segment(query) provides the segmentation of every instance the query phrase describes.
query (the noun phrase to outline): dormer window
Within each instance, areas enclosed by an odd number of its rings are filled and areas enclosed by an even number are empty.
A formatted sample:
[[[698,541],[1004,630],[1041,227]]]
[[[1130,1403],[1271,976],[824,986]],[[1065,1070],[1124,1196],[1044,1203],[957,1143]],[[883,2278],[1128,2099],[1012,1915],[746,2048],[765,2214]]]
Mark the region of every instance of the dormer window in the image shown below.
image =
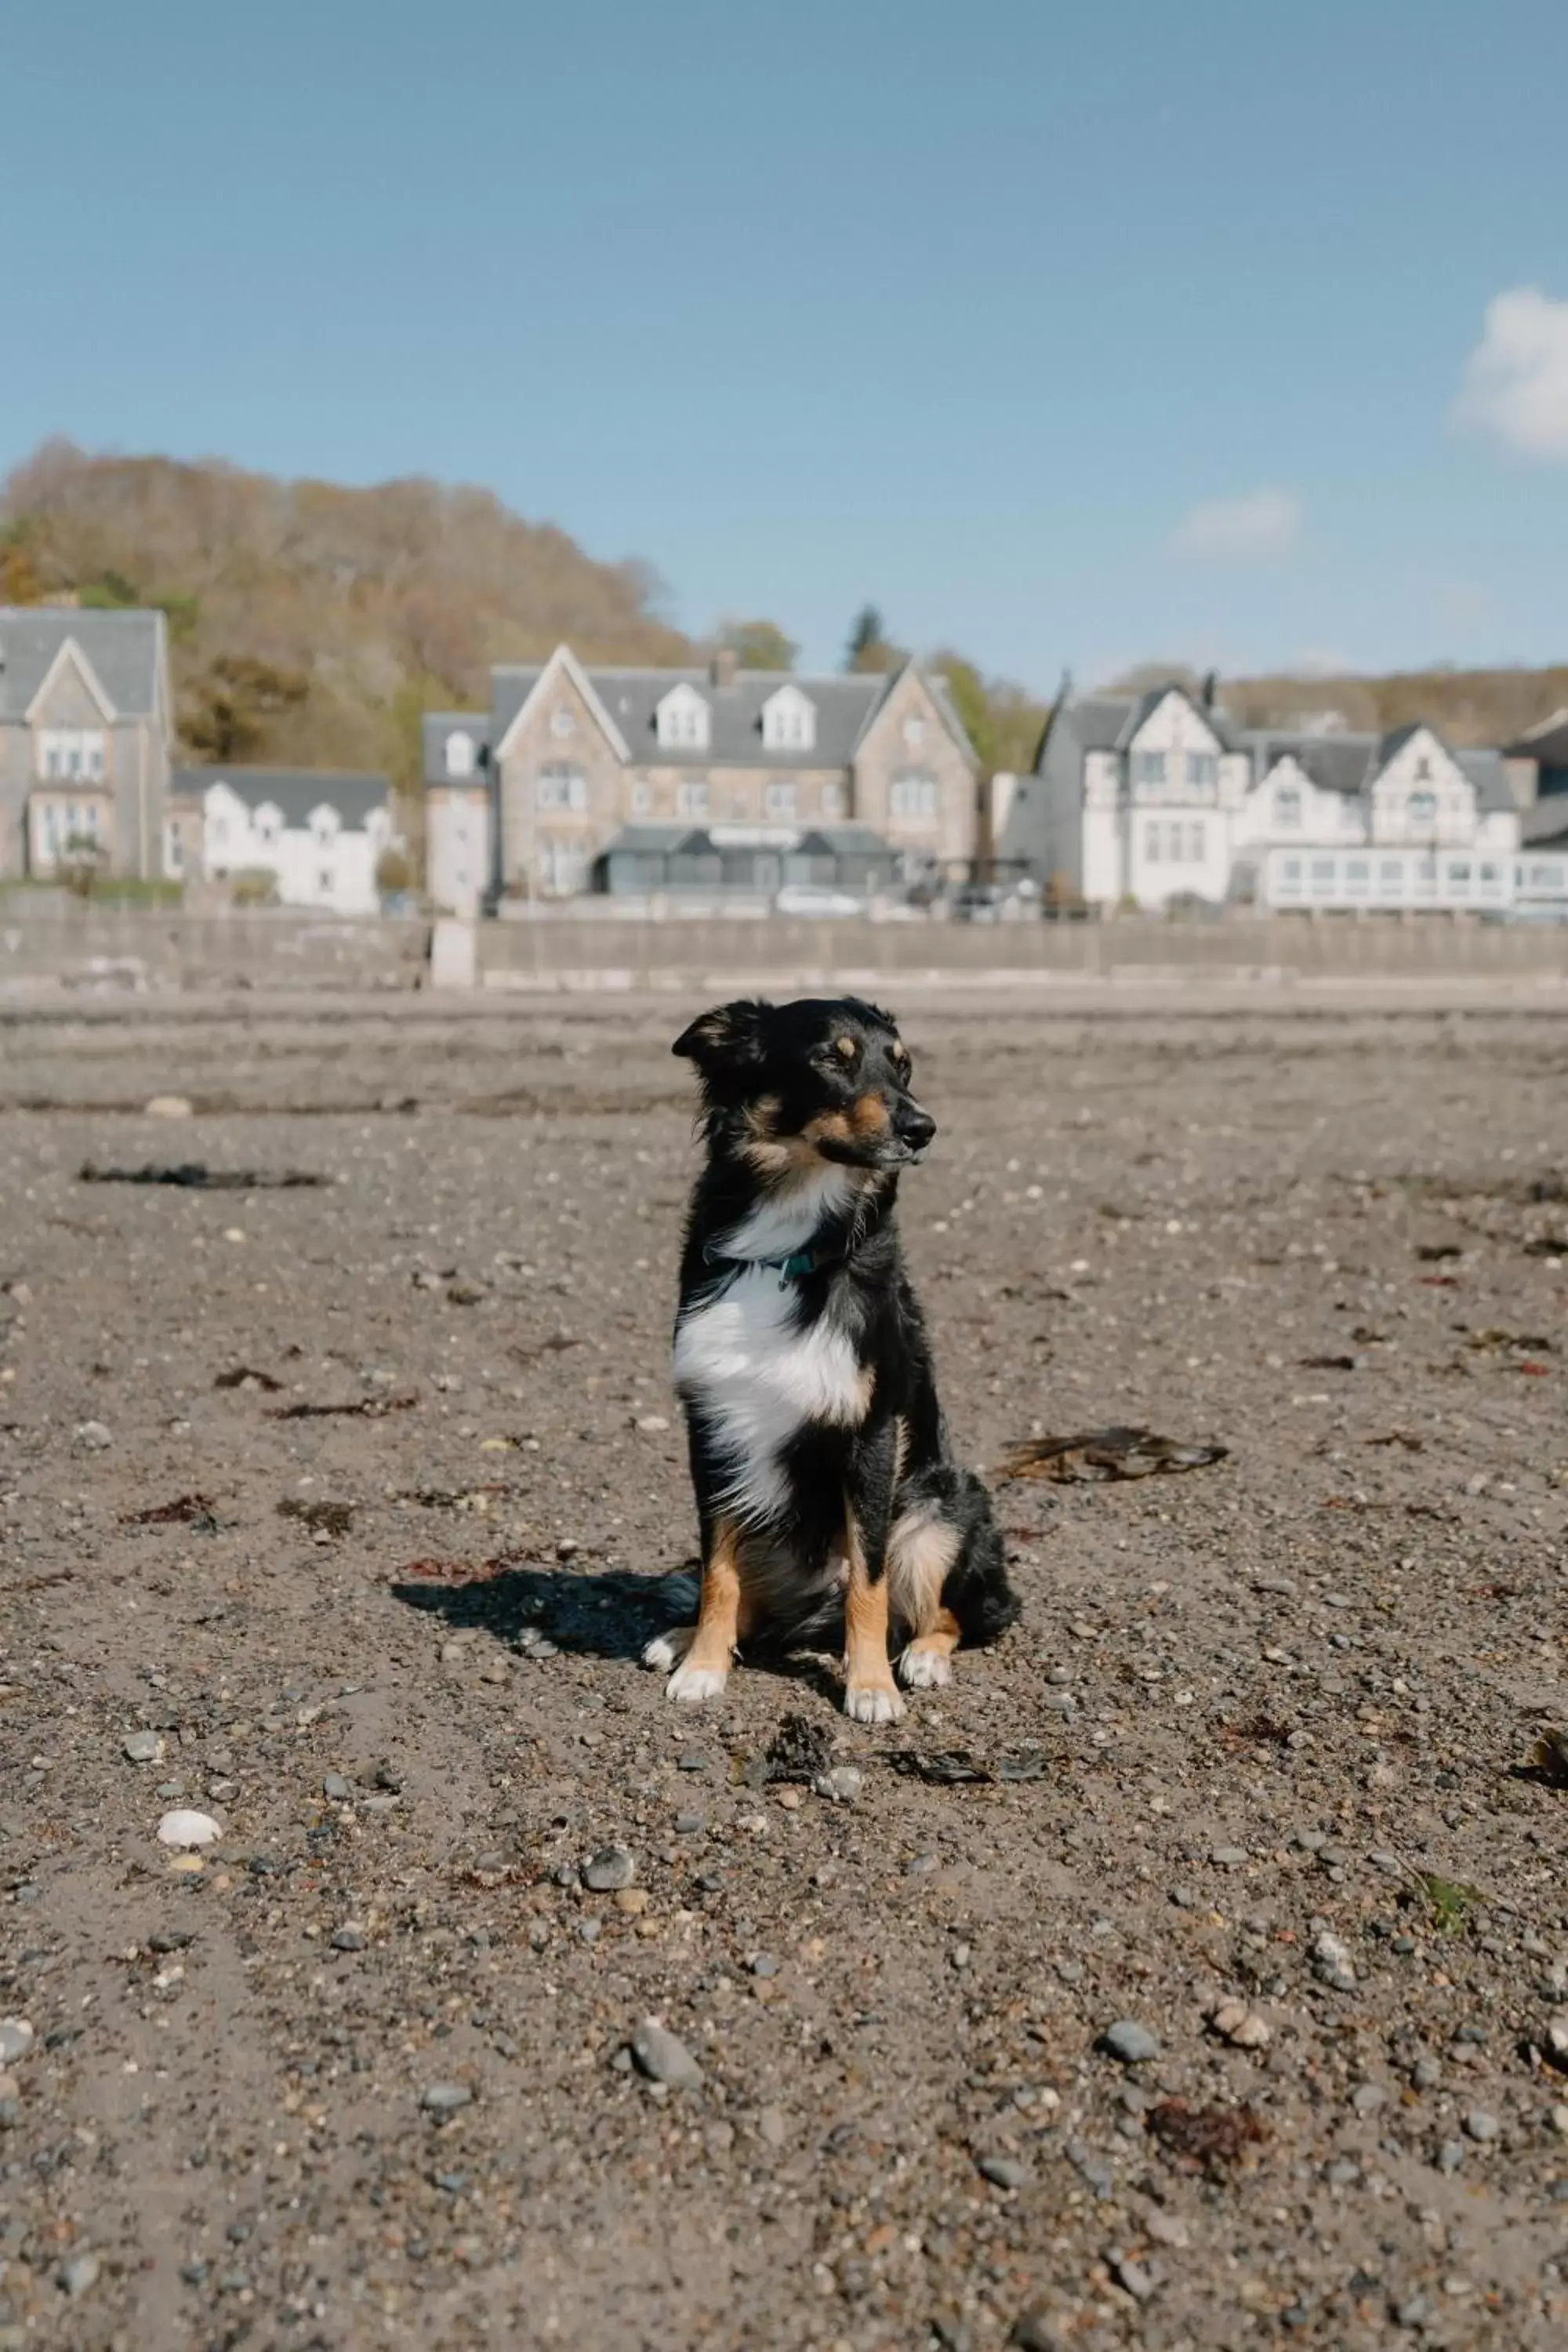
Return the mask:
[[[1163,751],[1134,751],[1131,755],[1131,781],[1134,786],[1148,789],[1163,788],[1166,781],[1166,756]]]
[[[710,709],[705,699],[693,687],[684,682],[671,689],[660,701],[657,714],[658,739],[662,748],[706,751],[710,742]]]
[[[569,739],[575,731],[576,722],[574,714],[567,705],[559,705],[552,710],[550,724],[552,735],[558,740]]]
[[[475,744],[473,737],[466,730],[458,730],[447,736],[445,747],[445,767],[447,777],[460,780],[469,778],[473,773],[475,760]]]
[[[264,843],[269,844],[276,841],[280,825],[280,812],[272,804],[265,804],[257,811],[255,823],[258,838]]]
[[[810,751],[815,745],[815,708],[807,697],[793,685],[783,688],[770,697],[763,710],[763,740],[765,749],[790,751]]]

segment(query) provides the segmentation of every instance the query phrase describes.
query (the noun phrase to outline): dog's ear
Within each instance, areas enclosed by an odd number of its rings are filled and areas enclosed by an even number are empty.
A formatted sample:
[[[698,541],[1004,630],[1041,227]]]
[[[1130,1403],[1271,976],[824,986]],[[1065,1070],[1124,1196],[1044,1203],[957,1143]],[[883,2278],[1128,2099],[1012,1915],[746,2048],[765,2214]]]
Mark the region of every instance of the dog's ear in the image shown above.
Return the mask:
[[[694,1062],[706,1080],[727,1076],[742,1076],[761,1066],[763,1055],[763,1021],[771,1007],[763,1001],[741,1000],[709,1010],[691,1024],[673,1044],[672,1053]]]

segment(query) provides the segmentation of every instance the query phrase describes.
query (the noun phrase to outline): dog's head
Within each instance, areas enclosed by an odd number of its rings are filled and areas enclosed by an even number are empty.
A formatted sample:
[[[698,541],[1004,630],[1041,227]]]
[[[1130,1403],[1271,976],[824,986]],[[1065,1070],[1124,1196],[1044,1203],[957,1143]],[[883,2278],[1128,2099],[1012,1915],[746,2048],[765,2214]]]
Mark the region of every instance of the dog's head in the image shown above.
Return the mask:
[[[672,1051],[697,1065],[715,1132],[721,1132],[761,1176],[780,1180],[823,1163],[868,1170],[895,1170],[922,1159],[936,1132],[936,1123],[911,1095],[911,1060],[892,1017],[858,999],[804,1000],[780,1006],[745,1000],[714,1008],[699,1017],[675,1043]]]

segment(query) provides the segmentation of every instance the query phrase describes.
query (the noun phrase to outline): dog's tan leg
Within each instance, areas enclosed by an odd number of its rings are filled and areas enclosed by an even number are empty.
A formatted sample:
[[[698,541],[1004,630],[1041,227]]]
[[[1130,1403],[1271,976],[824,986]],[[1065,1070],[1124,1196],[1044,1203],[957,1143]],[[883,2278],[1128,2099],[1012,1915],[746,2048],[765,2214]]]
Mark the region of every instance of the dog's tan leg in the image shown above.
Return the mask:
[[[732,1521],[721,1518],[715,1527],[702,1573],[699,1618],[695,1626],[658,1637],[644,1650],[644,1663],[658,1668],[671,1668],[666,1696],[679,1703],[696,1704],[721,1695],[726,1684],[731,1660],[742,1632],[744,1609],[739,1531]]]
[[[889,1544],[889,1578],[892,1606],[900,1622],[910,1629],[910,1638],[898,1663],[898,1675],[908,1688],[934,1688],[948,1685],[952,1678],[951,1657],[961,1637],[957,1621],[942,1602],[942,1590],[958,1551],[958,1531],[942,1519],[915,1517],[895,1524]]]
[[[846,1525],[847,1585],[846,1593],[845,1711],[852,1719],[869,1726],[899,1720],[905,1711],[896,1685],[889,1656],[889,1605],[886,1573],[873,1580],[869,1576],[862,1532],[853,1508],[847,1504]]]

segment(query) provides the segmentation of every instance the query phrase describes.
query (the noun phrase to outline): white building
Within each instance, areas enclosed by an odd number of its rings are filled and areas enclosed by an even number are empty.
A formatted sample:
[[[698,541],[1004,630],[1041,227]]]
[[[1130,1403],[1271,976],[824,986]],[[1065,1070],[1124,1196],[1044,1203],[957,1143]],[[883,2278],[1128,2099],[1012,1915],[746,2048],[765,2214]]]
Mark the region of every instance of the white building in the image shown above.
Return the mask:
[[[1173,682],[1134,697],[1101,695],[1063,701],[1051,715],[1032,776],[997,778],[994,824],[997,858],[1031,873],[1055,894],[1110,909],[1124,903],[1156,912],[1175,903],[1238,901],[1279,909],[1500,910],[1512,904],[1521,818],[1500,752],[1452,750],[1433,728],[1417,724],[1380,736],[1338,731],[1236,730],[1221,709]]]
[[[184,769],[174,777],[174,804],[165,835],[165,868],[174,879],[189,876],[191,824],[180,823],[181,811],[198,809],[201,875],[216,882],[264,872],[273,875],[278,902],[350,915],[379,912],[376,867],[383,852],[395,842],[387,779],[374,774],[235,768]]]

